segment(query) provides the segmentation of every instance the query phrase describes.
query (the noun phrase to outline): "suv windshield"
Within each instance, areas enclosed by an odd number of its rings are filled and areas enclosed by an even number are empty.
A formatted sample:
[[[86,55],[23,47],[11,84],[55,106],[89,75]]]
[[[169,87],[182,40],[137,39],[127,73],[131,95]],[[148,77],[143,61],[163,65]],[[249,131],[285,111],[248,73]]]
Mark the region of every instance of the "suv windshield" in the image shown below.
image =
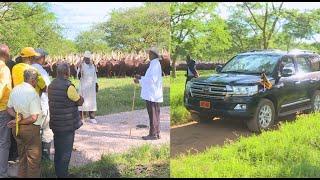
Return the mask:
[[[260,54],[250,54],[248,55],[239,55],[235,57],[226,64],[221,71],[223,73],[235,73],[254,74],[261,74],[264,70],[266,74],[271,74],[273,71],[281,55]]]

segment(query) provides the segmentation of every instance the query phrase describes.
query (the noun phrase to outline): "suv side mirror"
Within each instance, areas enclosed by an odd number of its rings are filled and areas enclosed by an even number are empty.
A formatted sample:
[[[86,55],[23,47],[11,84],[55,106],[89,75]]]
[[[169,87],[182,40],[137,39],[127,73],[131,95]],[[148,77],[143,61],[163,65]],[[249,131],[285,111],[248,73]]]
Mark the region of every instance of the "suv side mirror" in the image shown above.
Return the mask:
[[[294,73],[295,75],[295,71],[294,67],[290,66],[285,66],[282,71],[281,75],[284,77],[288,77],[293,75]]]
[[[217,65],[215,69],[217,73],[220,73],[222,69],[222,65]]]

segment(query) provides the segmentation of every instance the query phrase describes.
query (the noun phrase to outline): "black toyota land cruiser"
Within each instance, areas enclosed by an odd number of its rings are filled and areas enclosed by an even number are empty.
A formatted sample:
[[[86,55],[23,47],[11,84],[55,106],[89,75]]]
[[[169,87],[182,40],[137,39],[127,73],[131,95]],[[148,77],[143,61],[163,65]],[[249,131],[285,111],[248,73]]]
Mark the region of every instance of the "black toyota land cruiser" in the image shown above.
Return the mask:
[[[223,66],[219,66],[215,69],[217,73],[206,77],[194,78],[186,84],[184,99],[185,106],[191,114],[197,116],[198,120],[205,121],[212,120],[213,117],[224,117],[228,116],[235,117],[241,117],[245,119],[248,127],[251,131],[259,132],[263,129],[267,129],[274,124],[277,117],[283,116],[299,112],[319,111],[320,107],[320,56],[314,52],[299,50],[288,52],[277,50],[256,50],[239,54],[234,57]],[[262,74],[264,74],[268,82],[272,84],[272,87],[267,88],[262,82]]]

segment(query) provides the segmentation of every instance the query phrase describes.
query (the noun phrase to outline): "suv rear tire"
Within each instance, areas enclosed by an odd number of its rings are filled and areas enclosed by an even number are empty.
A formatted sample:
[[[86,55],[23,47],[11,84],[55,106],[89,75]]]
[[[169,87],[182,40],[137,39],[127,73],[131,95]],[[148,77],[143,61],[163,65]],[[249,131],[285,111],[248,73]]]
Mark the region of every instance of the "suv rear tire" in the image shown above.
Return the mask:
[[[266,130],[270,128],[274,123],[275,119],[275,109],[273,104],[272,101],[271,101],[267,99],[262,99],[259,103],[256,110],[254,114],[254,117],[247,121],[247,126],[249,129],[250,130],[254,132],[261,132],[261,130]]]

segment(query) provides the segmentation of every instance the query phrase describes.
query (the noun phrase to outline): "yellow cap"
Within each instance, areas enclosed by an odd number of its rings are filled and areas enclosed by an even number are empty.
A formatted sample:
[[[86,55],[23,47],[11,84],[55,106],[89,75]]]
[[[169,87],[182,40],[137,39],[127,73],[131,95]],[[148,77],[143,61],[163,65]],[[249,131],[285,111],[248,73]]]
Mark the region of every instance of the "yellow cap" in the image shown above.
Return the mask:
[[[21,54],[20,52],[21,57],[29,57],[36,56],[40,56],[40,54],[35,51],[34,48],[30,47],[26,47],[22,49]]]

